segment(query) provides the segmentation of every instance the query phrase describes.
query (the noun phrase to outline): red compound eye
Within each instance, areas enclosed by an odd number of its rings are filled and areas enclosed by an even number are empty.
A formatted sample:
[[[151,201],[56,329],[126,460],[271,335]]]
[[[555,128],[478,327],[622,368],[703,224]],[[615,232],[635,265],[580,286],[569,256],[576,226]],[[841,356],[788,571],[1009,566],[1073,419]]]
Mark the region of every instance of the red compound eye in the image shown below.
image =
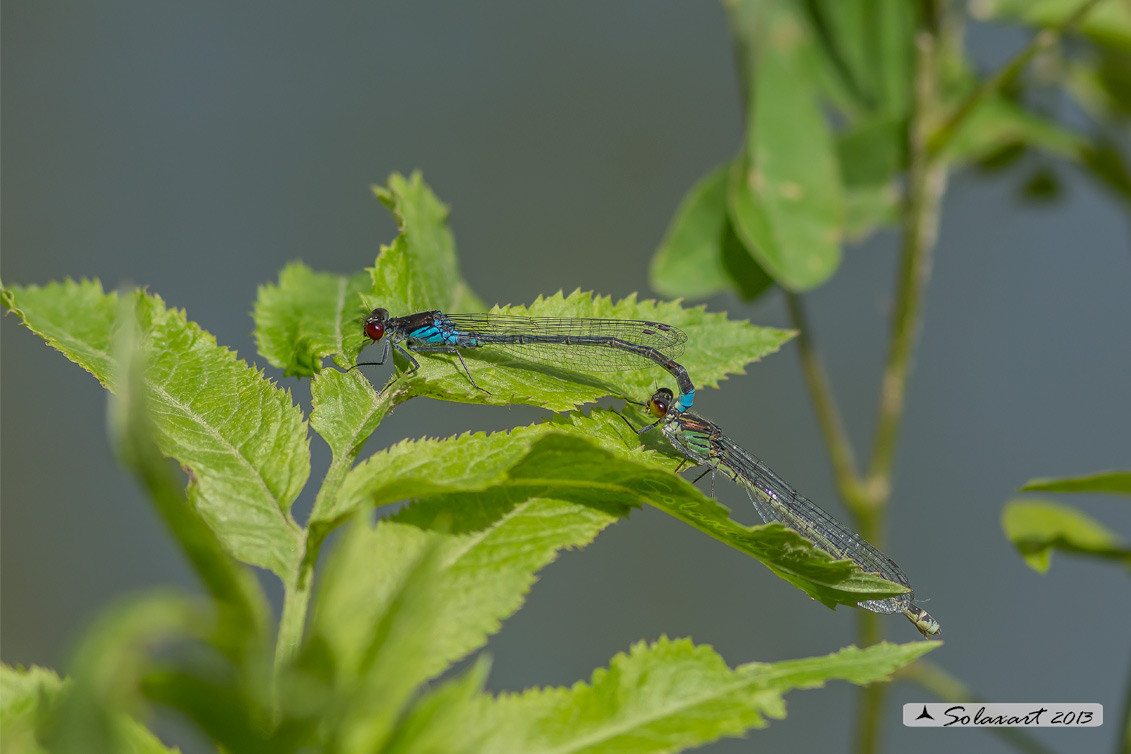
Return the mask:
[[[373,341],[377,341],[381,339],[385,332],[385,327],[383,323],[372,321],[365,323],[365,335]]]

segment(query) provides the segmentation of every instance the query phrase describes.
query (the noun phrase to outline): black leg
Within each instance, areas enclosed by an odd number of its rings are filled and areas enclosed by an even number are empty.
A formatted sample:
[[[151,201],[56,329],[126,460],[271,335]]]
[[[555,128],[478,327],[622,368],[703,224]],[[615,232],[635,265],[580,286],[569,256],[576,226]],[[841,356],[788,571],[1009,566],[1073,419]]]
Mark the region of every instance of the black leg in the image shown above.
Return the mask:
[[[632,429],[635,433],[639,434],[639,432],[623,414],[618,413],[617,415],[628,425],[630,429]]]
[[[457,349],[455,353],[465,371],[465,373],[473,386],[477,389],[490,395],[490,392],[482,388],[477,384],[467,368],[462,356]]]
[[[413,356],[405,349],[398,344],[392,345],[405,356],[409,361],[412,367],[403,373],[397,374],[379,391],[378,395],[381,395],[390,387],[403,376],[410,375],[419,369],[419,364]],[[381,359],[377,364],[383,364],[389,352],[389,343],[387,340],[385,350],[382,355]]]

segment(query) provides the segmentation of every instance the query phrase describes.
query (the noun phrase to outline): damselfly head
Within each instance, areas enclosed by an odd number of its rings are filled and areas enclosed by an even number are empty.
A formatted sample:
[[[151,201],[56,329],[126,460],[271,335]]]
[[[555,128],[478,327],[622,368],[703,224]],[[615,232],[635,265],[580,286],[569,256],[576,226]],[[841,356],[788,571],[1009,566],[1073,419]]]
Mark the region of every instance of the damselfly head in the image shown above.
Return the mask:
[[[648,402],[647,406],[650,413],[657,418],[662,418],[666,416],[673,399],[673,395],[672,391],[666,388],[659,388],[652,396]]]
[[[381,339],[385,333],[386,328],[385,324],[389,317],[389,312],[383,308],[376,308],[366,317],[363,327],[363,332],[371,341],[375,342]]]

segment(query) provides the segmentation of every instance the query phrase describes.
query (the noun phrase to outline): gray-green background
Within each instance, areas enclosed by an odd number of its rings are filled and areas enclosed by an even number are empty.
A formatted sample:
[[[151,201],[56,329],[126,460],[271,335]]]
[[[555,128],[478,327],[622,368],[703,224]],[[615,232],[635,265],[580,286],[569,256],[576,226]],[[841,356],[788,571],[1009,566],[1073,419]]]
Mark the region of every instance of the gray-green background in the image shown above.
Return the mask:
[[[40,283],[73,275],[147,286],[253,361],[250,312],[257,288],[293,258],[334,273],[359,270],[396,231],[367,186],[416,167],[447,203],[467,280],[487,302],[523,303],[560,289],[648,295],[646,268],[678,201],[696,179],[735,152],[742,129],[729,38],[718,4],[681,2],[316,5],[297,3],[9,2],[3,6],[3,273],[6,283]],[[1126,214],[1071,169],[1060,164],[1069,191],[1059,203],[1033,208],[1016,200],[1017,173],[985,178],[964,172],[951,182],[900,447],[888,548],[944,627],[946,646],[930,656],[991,701],[1103,702],[1109,724],[1100,730],[1043,733],[1039,737],[1066,752],[1110,748],[1130,664],[1128,574],[1113,567],[1058,556],[1046,577],[1027,570],[1000,532],[1000,511],[1011,490],[1030,478],[1128,467],[1131,456],[1131,261]],[[4,317],[2,381],[2,660],[66,668],[67,645],[105,603],[137,590],[171,583],[195,589],[191,576],[137,488],[115,465],[104,436],[105,394],[93,379]],[[826,654],[854,641],[854,613],[814,604],[763,567],[655,510],[645,508],[546,569],[525,606],[490,643],[493,690],[573,683],[641,637],[686,636],[714,646],[732,664]],[[806,298],[852,436],[866,448],[884,351],[897,238],[891,233],[849,250],[834,280]],[[792,345],[713,391],[702,391],[696,406],[810,497],[842,516]],[[854,716],[854,689],[836,685],[789,696],[789,719],[709,751],[845,751]],[[406,436],[510,427],[537,419],[536,409],[473,407],[417,399],[399,408],[370,441],[372,451]],[[913,687],[899,686],[891,696],[888,751],[1008,750],[988,734],[902,729],[896,704],[931,698]],[[1015,30],[982,28],[968,36],[976,60],[992,66],[1025,42]],[[721,295],[709,307],[763,325],[788,326],[780,292],[751,307]],[[1083,496],[1072,501],[1118,530],[1131,534],[1127,501]],[[754,518],[739,489],[720,483],[719,496],[747,522]],[[912,641],[918,633],[894,616],[885,623],[890,639]],[[329,459],[316,437],[314,487]],[[287,381],[300,399],[309,398],[306,384]]]

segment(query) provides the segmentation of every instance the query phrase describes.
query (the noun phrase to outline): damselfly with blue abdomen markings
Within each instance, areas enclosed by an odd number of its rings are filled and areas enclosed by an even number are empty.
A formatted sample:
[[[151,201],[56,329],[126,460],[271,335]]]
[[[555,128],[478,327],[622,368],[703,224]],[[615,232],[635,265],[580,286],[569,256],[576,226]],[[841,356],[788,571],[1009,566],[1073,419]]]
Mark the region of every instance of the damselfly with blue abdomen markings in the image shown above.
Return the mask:
[[[909,588],[909,582],[898,565],[859,535],[843,525],[814,503],[798,493],[759,459],[726,436],[717,425],[693,413],[668,413],[673,393],[665,388],[657,391],[646,405],[650,412],[660,420],[663,433],[686,460],[707,466],[713,476],[719,469],[746,490],[758,514],[765,523],[779,522],[792,529],[835,558],[851,560],[863,570]],[[892,597],[858,602],[858,606],[873,612],[886,614],[903,613],[926,638],[941,634],[941,626],[932,616],[914,603],[914,591]]]
[[[411,362],[410,374],[420,367],[411,353],[454,352],[473,386],[481,390],[469,371],[460,351],[466,349],[494,347],[500,352],[519,359],[552,365],[560,368],[591,372],[630,370],[656,365],[675,376],[680,392],[679,399],[669,402],[672,414],[686,411],[694,401],[694,386],[683,367],[673,359],[682,354],[687,337],[680,329],[663,323],[635,320],[535,317],[488,313],[446,315],[438,310],[390,318],[388,310],[376,308],[364,319],[363,334],[373,343],[384,340],[384,350],[376,366],[384,363],[393,346]]]

